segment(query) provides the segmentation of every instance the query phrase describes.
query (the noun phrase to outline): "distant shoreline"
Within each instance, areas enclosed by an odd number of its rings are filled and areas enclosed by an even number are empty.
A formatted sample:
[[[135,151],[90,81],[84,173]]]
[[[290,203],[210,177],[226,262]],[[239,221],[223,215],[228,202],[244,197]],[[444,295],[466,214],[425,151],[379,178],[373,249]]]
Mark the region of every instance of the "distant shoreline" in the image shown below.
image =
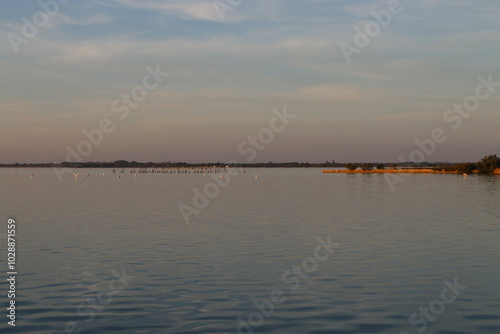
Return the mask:
[[[41,163],[28,163],[0,164],[0,167],[7,168],[52,168],[56,170],[66,169],[95,168],[102,168],[123,169],[127,168],[143,170],[160,169],[180,169],[184,170],[197,169],[226,168],[325,168],[322,173],[365,174],[384,174],[388,173],[425,174],[469,174],[500,175],[500,158],[495,155],[491,155],[485,157],[476,163],[426,162],[376,163],[339,163],[332,160],[324,163],[294,162],[241,163],[235,162],[190,163],[184,162],[143,162],[120,160],[112,162],[67,162]]]
[[[225,162],[201,163],[171,162],[140,162],[116,161],[114,162],[71,162],[49,163],[20,163],[0,164],[0,168],[92,168],[182,168],[219,167],[258,168],[346,168],[350,163],[338,163],[332,162],[320,163],[298,162],[286,162],[250,163],[229,163]],[[452,166],[456,164],[451,162],[439,162],[437,163],[425,163],[415,164],[393,163],[373,163],[374,166],[384,166],[384,168],[399,168],[403,167],[414,168],[442,168]]]

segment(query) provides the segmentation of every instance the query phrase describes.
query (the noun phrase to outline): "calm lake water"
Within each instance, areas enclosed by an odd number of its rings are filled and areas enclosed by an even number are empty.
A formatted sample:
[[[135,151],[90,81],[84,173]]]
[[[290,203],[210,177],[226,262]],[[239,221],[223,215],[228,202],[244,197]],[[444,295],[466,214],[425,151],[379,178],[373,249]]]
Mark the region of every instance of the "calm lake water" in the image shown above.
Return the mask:
[[[320,169],[247,169],[247,173],[232,177],[227,187],[186,224],[179,210],[179,203],[193,205],[194,187],[201,189],[213,178],[199,174],[141,174],[118,177],[109,170],[74,170],[80,174],[78,180],[68,173],[60,183],[51,169],[0,169],[1,214],[0,265],[5,278],[7,270],[6,232],[8,218],[15,218],[17,226],[16,332],[21,333],[149,333],[396,333],[436,333],[441,334],[500,333],[500,177],[445,175],[411,175],[392,192],[382,175],[322,174]],[[0,331],[7,329],[7,281],[0,281],[2,308]],[[328,250],[320,247],[322,259],[314,258],[320,238],[326,242],[328,235],[337,246]]]

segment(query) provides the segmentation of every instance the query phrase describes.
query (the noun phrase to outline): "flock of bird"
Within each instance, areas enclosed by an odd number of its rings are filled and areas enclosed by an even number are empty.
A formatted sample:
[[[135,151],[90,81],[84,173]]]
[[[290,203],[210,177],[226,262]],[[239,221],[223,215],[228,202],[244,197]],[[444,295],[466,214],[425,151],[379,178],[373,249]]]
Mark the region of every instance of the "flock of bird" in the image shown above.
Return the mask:
[[[208,174],[221,174],[220,178],[224,174],[228,172],[227,168],[229,168],[228,166],[224,167],[213,167],[187,167],[179,168],[165,167],[145,168],[141,168],[137,170],[133,169],[134,168],[130,169],[129,173],[134,175],[134,177],[137,177],[137,174],[160,173],[174,173],[178,174],[182,173],[187,174],[203,174],[204,176]],[[118,174],[117,177],[119,178],[123,177],[127,177],[126,172],[124,167],[118,173],[116,169],[112,169],[112,174]],[[231,172],[233,173],[235,172],[238,174],[246,173],[246,169],[237,169]],[[77,180],[79,176],[80,178],[80,173],[73,173],[73,177]],[[88,173],[84,175],[87,179],[92,176]],[[34,174],[30,174],[30,178],[34,178],[36,176]],[[96,179],[101,174],[95,174]],[[18,174],[14,172],[14,176],[18,176]],[[102,177],[106,175],[105,173],[102,173]],[[258,178],[258,175],[255,175],[255,178]]]
[[[223,168],[213,167],[185,167],[181,168],[165,167],[155,167],[150,169],[146,168],[141,168],[138,170],[131,169],[129,173],[189,173],[210,174],[215,173],[226,173],[228,167]],[[245,169],[241,170],[237,169],[236,172],[239,173],[246,173]],[[120,173],[125,173],[125,169],[121,169]],[[116,173],[116,169],[113,169],[113,173]]]

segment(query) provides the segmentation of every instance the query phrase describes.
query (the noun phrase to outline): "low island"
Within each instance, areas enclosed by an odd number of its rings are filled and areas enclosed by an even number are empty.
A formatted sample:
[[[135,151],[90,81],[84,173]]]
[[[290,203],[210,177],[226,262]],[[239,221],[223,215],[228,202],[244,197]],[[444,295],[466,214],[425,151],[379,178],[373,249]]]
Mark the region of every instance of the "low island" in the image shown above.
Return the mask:
[[[383,164],[379,164],[375,166],[371,163],[364,163],[360,164],[352,163],[345,164],[346,169],[334,170],[323,170],[323,173],[339,173],[356,174],[397,173],[420,174],[463,174],[500,175],[500,158],[495,155],[489,155],[480,160],[478,163],[462,163],[448,166],[428,167],[387,167]]]

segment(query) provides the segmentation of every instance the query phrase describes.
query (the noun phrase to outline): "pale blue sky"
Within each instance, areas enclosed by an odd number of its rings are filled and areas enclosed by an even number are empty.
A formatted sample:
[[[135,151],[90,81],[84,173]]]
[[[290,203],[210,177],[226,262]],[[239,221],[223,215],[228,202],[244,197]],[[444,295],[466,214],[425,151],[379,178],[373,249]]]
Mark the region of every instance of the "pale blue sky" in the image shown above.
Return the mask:
[[[58,13],[15,53],[7,36],[10,32],[22,36],[23,16],[29,19],[42,10],[37,1],[4,1],[0,13],[0,132],[0,162],[48,162],[65,160],[67,145],[75,147],[84,137],[80,131],[96,128],[103,117],[113,119],[117,129],[104,137],[102,144],[94,148],[85,161],[111,161],[120,159],[143,161],[245,161],[236,148],[240,143],[270,123],[273,108],[286,108],[298,117],[259,154],[254,161],[397,161],[399,155],[408,156],[416,147],[413,140],[428,138],[433,128],[442,127],[450,137],[426,160],[431,161],[475,161],[487,154],[499,153],[498,136],[500,88],[454,131],[443,119],[445,111],[474,93],[479,74],[500,81],[500,1],[441,0],[401,1],[403,9],[348,65],[339,46],[340,42],[353,43],[355,27],[363,28],[372,19],[370,12],[385,9],[389,1],[297,0],[246,0],[226,13],[221,21],[210,0],[107,0],[85,1],[73,0],[59,8]],[[112,101],[141,84],[148,65],[154,68],[157,64],[171,75],[121,122],[110,107]]]

